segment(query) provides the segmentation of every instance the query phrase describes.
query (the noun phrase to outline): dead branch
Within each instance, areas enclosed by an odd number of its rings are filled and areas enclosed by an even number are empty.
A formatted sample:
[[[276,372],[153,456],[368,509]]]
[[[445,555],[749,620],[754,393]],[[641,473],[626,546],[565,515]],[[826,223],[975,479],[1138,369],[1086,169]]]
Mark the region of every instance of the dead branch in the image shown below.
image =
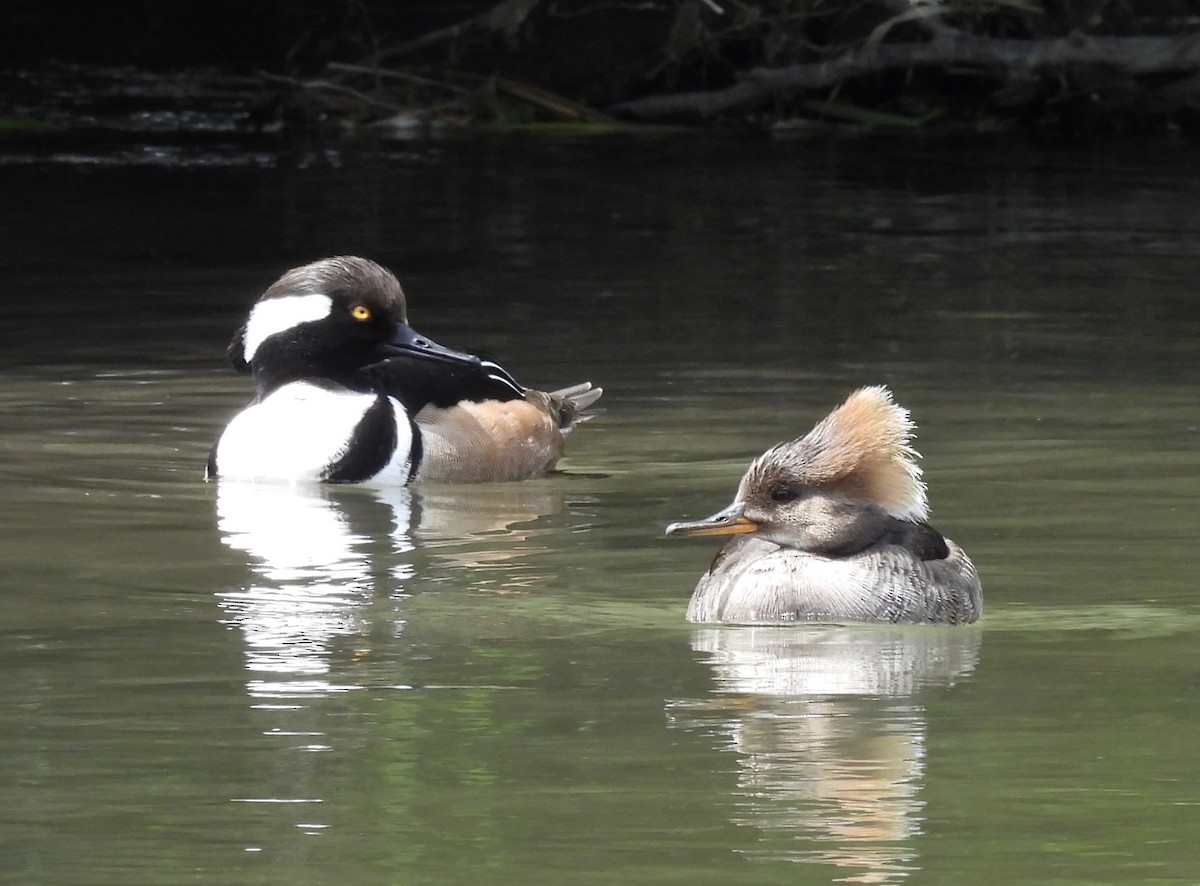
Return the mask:
[[[288,86],[297,91],[311,94],[322,93],[345,97],[366,108],[371,108],[388,113],[398,113],[403,109],[394,103],[373,97],[344,85],[320,79],[305,80],[259,71],[259,75],[264,81]]]
[[[389,79],[402,81],[413,85],[436,88],[454,92],[462,96],[470,96],[471,90],[452,83],[421,76],[407,71],[391,69],[374,66],[355,65],[346,63],[330,62],[327,67],[332,71],[363,75],[378,79]]]
[[[431,32],[402,44],[387,48],[375,54],[372,62],[379,64],[443,44],[456,42],[475,32],[499,33],[511,42],[522,24],[541,0],[503,0],[482,13],[448,27]]]
[[[884,44],[854,50],[822,62],[779,68],[761,68],[750,71],[739,84],[716,91],[656,95],[612,105],[610,112],[642,119],[687,116],[709,119],[724,113],[751,108],[770,98],[830,87],[849,79],[893,69],[921,66],[969,66],[998,70],[1007,78],[1020,78],[1081,64],[1110,66],[1132,76],[1173,72],[1188,74],[1200,71],[1200,36],[1168,37],[1097,37],[1076,35],[1052,40],[995,39],[964,36],[940,37],[926,43]]]

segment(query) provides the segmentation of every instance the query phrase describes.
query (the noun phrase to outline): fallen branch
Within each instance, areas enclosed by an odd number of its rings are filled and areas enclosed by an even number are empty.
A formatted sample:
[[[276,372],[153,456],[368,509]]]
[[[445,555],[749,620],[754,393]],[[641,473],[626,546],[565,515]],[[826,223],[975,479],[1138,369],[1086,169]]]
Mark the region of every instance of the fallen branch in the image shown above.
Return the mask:
[[[514,39],[521,25],[541,0],[503,0],[491,8],[462,22],[431,32],[402,44],[385,49],[375,55],[373,63],[381,64],[399,57],[419,52],[434,46],[459,41],[473,32],[500,33],[510,42]]]
[[[330,62],[327,67],[331,71],[368,76],[379,80],[386,79],[398,80],[417,86],[436,88],[454,92],[461,96],[470,96],[472,91],[458,85],[414,74],[410,72],[379,67]]]
[[[305,80],[259,71],[259,75],[264,81],[288,86],[297,91],[307,93],[324,93],[348,98],[362,106],[389,113],[398,113],[403,109],[394,103],[373,97],[344,85],[320,79]]]
[[[1133,76],[1172,72],[1190,74],[1200,71],[1200,36],[1170,37],[1097,37],[1077,35],[1053,40],[1027,40],[966,37],[939,37],[927,43],[887,44],[854,50],[823,62],[779,68],[761,68],[750,71],[740,83],[722,90],[649,96],[610,106],[609,112],[640,118],[691,116],[708,119],[726,113],[750,108],[770,98],[824,88],[857,77],[892,69],[922,66],[971,66],[1001,70],[1008,77],[1028,77],[1036,73],[1081,64],[1110,66]]]

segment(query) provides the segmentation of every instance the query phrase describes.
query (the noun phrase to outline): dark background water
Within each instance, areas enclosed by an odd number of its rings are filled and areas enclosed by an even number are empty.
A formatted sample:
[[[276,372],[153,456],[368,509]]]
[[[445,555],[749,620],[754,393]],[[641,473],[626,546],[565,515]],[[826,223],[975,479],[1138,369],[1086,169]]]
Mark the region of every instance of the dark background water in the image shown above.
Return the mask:
[[[1200,487],[1195,390],[1199,318],[1193,300],[1199,182],[1187,147],[1166,141],[1066,152],[1031,147],[886,141],[811,143],[685,140],[448,142],[282,159],[228,147],[76,151],[50,158],[8,153],[0,170],[3,491],[0,496],[3,812],[0,877],[15,883],[330,882],[774,882],[778,880],[960,883],[983,872],[1000,882],[1194,882],[1198,806],[1195,530]],[[228,338],[257,294],[287,267],[344,251],[386,262],[404,282],[414,325],[440,340],[493,352],[526,383],[549,388],[587,378],[606,387],[606,413],[574,434],[563,475],[511,486],[310,493],[216,489],[199,480],[208,445],[250,392],[223,360]],[[751,456],[805,430],[856,385],[886,382],[917,420],[935,524],[966,547],[983,573],[986,611],[979,627],[960,631],[695,629],[682,621],[687,598],[712,546],[661,539],[663,525],[725,505]]]

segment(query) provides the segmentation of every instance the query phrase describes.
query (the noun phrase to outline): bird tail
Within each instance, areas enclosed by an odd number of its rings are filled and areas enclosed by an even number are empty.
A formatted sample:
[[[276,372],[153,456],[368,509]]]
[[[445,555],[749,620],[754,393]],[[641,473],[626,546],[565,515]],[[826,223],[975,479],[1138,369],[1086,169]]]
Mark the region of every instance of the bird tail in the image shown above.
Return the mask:
[[[603,395],[603,388],[594,387],[589,381],[547,393],[552,414],[556,415],[560,429],[566,434],[577,424],[599,415],[603,410],[589,408]]]

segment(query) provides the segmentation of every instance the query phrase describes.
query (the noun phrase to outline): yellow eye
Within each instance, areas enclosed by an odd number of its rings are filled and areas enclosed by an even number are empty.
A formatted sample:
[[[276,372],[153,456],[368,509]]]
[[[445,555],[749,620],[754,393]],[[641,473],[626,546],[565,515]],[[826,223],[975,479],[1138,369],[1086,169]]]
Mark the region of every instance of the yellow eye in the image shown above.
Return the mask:
[[[372,312],[367,306],[359,304],[352,307],[350,311],[352,317],[357,320],[362,321],[368,321],[372,316]]]

